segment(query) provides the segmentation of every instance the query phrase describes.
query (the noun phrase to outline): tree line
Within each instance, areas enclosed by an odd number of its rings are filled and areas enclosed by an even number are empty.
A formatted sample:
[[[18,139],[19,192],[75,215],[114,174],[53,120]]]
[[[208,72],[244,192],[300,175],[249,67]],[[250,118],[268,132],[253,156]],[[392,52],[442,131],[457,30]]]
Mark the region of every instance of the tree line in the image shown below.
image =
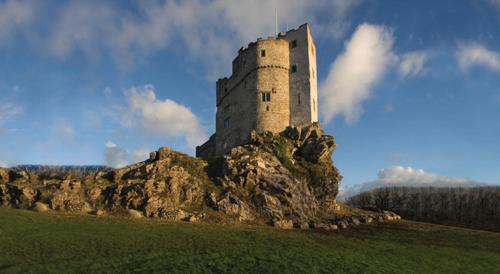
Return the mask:
[[[358,194],[348,199],[347,203],[358,208],[388,210],[392,211],[407,219],[448,225],[452,225],[480,229],[496,231],[500,231],[500,187],[490,186],[484,187],[463,188],[423,187],[393,187],[381,188]]]

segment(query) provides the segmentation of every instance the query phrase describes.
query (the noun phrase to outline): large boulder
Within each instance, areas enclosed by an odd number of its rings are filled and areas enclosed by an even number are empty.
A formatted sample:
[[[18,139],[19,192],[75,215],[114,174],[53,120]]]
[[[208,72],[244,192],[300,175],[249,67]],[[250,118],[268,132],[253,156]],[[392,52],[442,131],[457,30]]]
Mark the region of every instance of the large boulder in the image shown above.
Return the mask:
[[[268,223],[279,226],[290,221],[304,228],[309,221],[324,212],[333,212],[336,205],[336,197],[341,176],[333,165],[331,158],[335,145],[333,137],[324,134],[318,123],[304,128],[289,128],[280,134],[274,134],[270,132],[258,133],[252,132],[249,144],[233,148],[230,153],[223,157],[219,172],[215,177],[216,182],[226,190],[230,190],[231,200],[226,195],[225,200],[240,201],[245,204],[253,215]],[[226,203],[230,206],[221,210],[236,212],[240,209],[240,202]],[[217,198],[210,197],[211,201]]]
[[[50,210],[49,206],[47,204],[40,202],[36,202],[33,207],[33,210],[37,212],[46,212]]]
[[[107,195],[106,204],[111,210],[124,208],[142,211],[146,217],[172,219],[179,220],[188,217],[190,213],[184,214],[184,209],[199,208],[205,205],[204,198],[207,192],[207,187],[213,186],[205,171],[207,165],[205,161],[174,151],[169,148],[160,148],[159,150],[151,153],[149,160],[119,169],[114,170],[114,184],[102,191],[103,195]]]

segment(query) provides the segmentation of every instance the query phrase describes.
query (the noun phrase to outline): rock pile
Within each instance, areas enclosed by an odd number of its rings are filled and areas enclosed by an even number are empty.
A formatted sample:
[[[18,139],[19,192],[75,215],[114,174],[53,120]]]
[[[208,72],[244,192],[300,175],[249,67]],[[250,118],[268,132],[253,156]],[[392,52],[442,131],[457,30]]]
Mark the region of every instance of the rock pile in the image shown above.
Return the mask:
[[[390,212],[375,212],[357,216],[340,216],[335,198],[338,192],[338,184],[342,178],[331,160],[335,145],[335,138],[324,133],[318,123],[304,128],[290,128],[280,134],[267,133],[259,134],[253,133],[248,144],[234,148],[230,153],[222,158],[205,161],[165,148],[151,153],[148,160],[119,169],[99,169],[84,172],[41,169],[34,172],[21,169],[0,169],[0,204],[8,207],[32,209],[41,212],[51,210],[89,213],[98,216],[111,214],[128,216],[132,218],[155,218],[191,221],[216,221],[266,223],[283,229],[316,229],[331,230],[376,221],[396,220],[400,217]]]

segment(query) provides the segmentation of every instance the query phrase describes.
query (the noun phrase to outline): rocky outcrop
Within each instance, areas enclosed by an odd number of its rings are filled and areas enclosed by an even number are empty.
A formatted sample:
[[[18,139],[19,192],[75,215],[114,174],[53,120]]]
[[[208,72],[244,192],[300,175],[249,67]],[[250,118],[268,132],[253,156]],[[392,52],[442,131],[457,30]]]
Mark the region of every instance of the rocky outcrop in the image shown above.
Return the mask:
[[[0,167],[0,182],[8,182],[9,180],[9,170],[5,168]]]
[[[234,148],[225,157],[208,162],[165,148],[151,153],[148,160],[119,169],[97,168],[40,167],[0,169],[0,204],[8,207],[31,209],[41,212],[50,210],[87,213],[97,215],[122,215],[134,218],[155,218],[186,221],[245,222],[268,224],[284,229],[292,228],[333,230],[364,223],[397,219],[392,213],[368,212],[356,216],[339,214],[336,198],[339,183],[342,178],[332,162],[332,154],[335,148],[335,138],[324,133],[318,123],[304,128],[289,128],[280,134],[266,133],[252,133],[249,144]]]

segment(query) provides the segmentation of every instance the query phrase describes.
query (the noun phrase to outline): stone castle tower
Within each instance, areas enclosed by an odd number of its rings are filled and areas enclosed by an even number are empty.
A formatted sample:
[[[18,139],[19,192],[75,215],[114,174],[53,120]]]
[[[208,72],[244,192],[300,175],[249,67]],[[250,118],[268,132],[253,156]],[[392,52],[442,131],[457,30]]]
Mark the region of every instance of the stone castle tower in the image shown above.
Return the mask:
[[[302,127],[318,121],[317,103],[316,50],[309,25],[305,24],[296,29],[291,30],[266,39],[259,39],[255,42],[250,43],[247,48],[241,48],[232,63],[232,76],[220,79],[216,82],[216,102],[217,106],[216,121],[216,131],[207,142],[196,148],[197,157],[210,158],[222,156],[234,147],[248,142],[250,135],[253,130],[258,132],[269,131],[277,133],[281,132],[290,126],[297,127]]]

